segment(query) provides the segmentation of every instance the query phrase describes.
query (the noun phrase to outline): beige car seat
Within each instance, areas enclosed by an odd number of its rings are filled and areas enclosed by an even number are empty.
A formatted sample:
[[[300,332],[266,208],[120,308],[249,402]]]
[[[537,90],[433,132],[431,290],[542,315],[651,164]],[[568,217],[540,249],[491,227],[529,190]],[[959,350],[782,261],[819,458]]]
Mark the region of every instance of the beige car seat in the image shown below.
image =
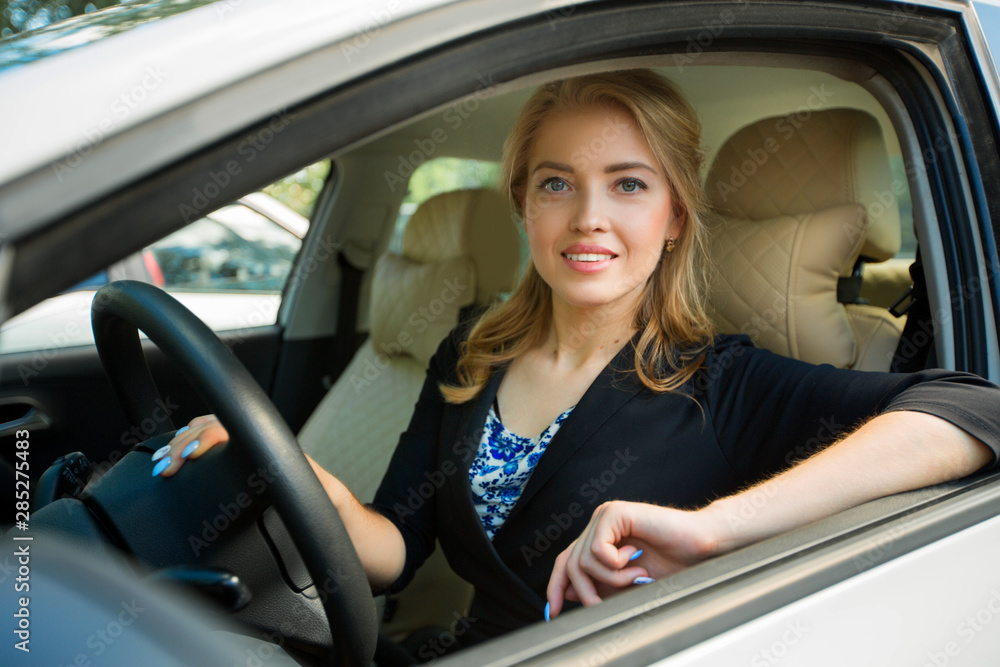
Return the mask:
[[[903,320],[895,318],[884,308],[854,302],[864,262],[887,261],[899,251],[901,240],[899,214],[885,142],[878,122],[869,113],[851,109],[831,109],[763,119],[739,130],[722,147],[712,165],[706,184],[708,198],[719,217],[709,244],[710,270],[709,310],[720,331],[749,334],[757,346],[806,361],[862,370],[887,370],[903,329]]]
[[[464,308],[491,303],[500,293],[513,289],[519,271],[520,251],[517,231],[507,201],[498,191],[482,189],[451,192],[435,196],[418,207],[405,228],[401,254],[386,253],[375,263],[371,294],[370,335],[297,436],[304,451],[345,483],[362,502],[371,502],[401,434],[405,430],[424,381],[427,364],[441,341],[457,323]],[[466,611],[471,600],[471,587],[452,573],[438,547],[407,588],[391,603],[394,613],[382,632],[397,641],[422,626],[448,627]]]

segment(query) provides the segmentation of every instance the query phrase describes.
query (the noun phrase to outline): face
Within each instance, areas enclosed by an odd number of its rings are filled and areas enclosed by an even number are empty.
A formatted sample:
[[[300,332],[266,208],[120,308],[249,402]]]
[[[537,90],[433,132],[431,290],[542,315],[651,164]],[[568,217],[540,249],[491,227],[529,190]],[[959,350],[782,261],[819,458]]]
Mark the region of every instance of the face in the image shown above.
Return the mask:
[[[529,154],[524,209],[524,223],[534,266],[553,291],[553,298],[577,309],[616,305],[628,310],[636,305],[669,237],[678,237],[681,224],[672,213],[671,190],[661,167],[629,114],[617,109],[597,108],[551,114],[540,128]]]

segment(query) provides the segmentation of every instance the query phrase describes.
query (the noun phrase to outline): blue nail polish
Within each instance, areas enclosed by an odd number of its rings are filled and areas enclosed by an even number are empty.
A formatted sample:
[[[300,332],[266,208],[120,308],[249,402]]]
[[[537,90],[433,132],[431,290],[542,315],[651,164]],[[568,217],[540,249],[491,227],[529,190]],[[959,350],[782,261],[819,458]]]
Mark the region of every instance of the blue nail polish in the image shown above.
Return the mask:
[[[194,440],[186,446],[182,452],[181,457],[185,459],[198,448],[200,444],[200,440]]]
[[[157,476],[161,474],[171,463],[171,457],[166,457],[159,461],[154,468],[152,472],[152,476]]]
[[[544,609],[544,618],[546,622],[550,622],[550,604],[551,603],[547,602]]]
[[[187,426],[184,426],[176,431],[174,435],[174,437],[175,437],[187,431],[191,427]]]
[[[634,553],[629,559],[630,562],[635,560],[641,556],[644,550],[640,549]]]
[[[165,445],[160,448],[152,455],[151,459],[152,463],[158,461],[169,452],[171,448],[170,445]]]
[[[644,576],[641,576],[634,579],[632,583],[635,585],[642,585],[652,583],[654,583],[656,580],[652,578]]]

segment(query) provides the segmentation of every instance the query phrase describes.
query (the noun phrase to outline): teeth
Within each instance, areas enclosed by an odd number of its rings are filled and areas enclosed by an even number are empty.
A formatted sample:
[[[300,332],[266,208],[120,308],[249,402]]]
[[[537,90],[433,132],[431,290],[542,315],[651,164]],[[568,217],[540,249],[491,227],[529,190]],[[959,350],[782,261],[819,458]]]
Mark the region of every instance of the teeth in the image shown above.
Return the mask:
[[[581,254],[572,254],[566,253],[565,256],[569,259],[573,261],[593,262],[611,259],[615,256],[611,255],[589,253]]]

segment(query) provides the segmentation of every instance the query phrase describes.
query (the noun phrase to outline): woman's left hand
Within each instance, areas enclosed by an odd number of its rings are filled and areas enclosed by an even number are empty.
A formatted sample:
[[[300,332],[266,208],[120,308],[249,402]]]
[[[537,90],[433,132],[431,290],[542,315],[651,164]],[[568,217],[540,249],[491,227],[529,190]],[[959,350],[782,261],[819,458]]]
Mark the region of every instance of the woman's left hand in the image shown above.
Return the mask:
[[[698,513],[634,502],[612,501],[598,507],[581,535],[557,557],[547,590],[551,618],[560,614],[564,600],[579,601],[588,606],[600,602],[603,597],[636,584],[638,577],[640,583],[669,576],[713,555],[718,540],[713,534],[712,522]],[[631,560],[640,549],[642,555]]]

